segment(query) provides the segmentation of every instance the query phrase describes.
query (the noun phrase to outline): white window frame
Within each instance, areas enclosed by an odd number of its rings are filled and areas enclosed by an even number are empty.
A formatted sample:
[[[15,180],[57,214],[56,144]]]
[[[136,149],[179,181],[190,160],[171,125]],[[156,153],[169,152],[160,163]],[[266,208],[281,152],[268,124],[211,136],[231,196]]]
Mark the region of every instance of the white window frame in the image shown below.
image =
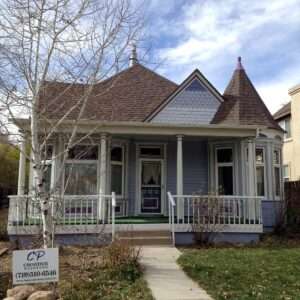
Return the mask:
[[[232,179],[233,195],[235,194],[236,188],[236,184],[234,179],[235,177],[235,154],[234,147],[232,146],[217,146],[215,149],[215,163],[216,161],[215,168],[215,172],[216,188],[216,192],[219,196],[219,167],[232,167]],[[232,152],[232,162],[223,163],[219,163],[218,160],[218,150],[223,150],[226,149],[230,149]]]
[[[115,165],[122,166],[122,181],[121,194],[116,194],[116,197],[123,198],[125,197],[125,145],[117,144],[112,143],[109,154],[110,156],[110,160],[109,158],[110,164],[110,172],[109,177],[110,175],[109,182],[109,186],[110,192],[114,192],[111,189],[112,185],[111,187],[112,181],[111,182],[112,170],[112,165]],[[111,160],[111,152],[113,148],[121,148],[122,150],[122,161],[115,161]]]
[[[286,165],[285,163],[282,167],[283,180],[285,181],[289,181],[290,179],[290,165],[288,162]],[[288,173],[287,175],[289,176],[284,176],[284,172],[283,171],[286,166],[287,168],[287,173]]]
[[[288,117],[284,119],[279,122],[279,126],[280,125],[282,129],[286,131],[286,126],[287,128],[286,124],[288,120],[290,124],[290,135],[291,136],[287,137],[287,133],[285,131],[284,136],[284,141],[288,141],[292,139],[292,134],[291,121],[291,117]]]
[[[273,151],[273,160],[272,160],[274,176],[273,178],[274,196],[276,200],[279,200],[281,198],[282,188],[282,177],[281,160],[281,150],[277,148],[274,148]],[[275,173],[275,169],[278,168],[279,170],[279,182],[280,186],[279,191],[279,195],[276,195],[276,186]],[[280,163],[275,163],[274,160],[275,152],[278,152],[279,162]]]
[[[263,167],[264,185],[264,195],[259,195],[259,197],[261,197],[266,198],[268,193],[267,188],[267,176],[266,171],[267,173],[266,166],[266,148],[262,146],[257,145],[255,148],[255,176],[256,180],[255,181],[255,186],[256,194],[258,197],[257,182],[257,167]],[[258,150],[258,149],[263,151],[263,163],[258,163],[256,159],[256,150]]]
[[[93,146],[97,147],[98,157],[98,159],[97,160],[75,159],[66,159],[63,170],[63,180],[62,178],[63,184],[63,190],[64,195],[68,196],[71,195],[69,196],[73,195],[71,194],[66,193],[65,182],[65,175],[66,165],[69,164],[96,164],[97,170],[96,169],[97,179],[97,189],[96,194],[98,194],[99,184],[99,174],[100,170],[99,166],[100,158],[100,148],[99,144],[80,143],[75,145],[76,146]],[[65,148],[67,145],[68,144],[65,144]]]

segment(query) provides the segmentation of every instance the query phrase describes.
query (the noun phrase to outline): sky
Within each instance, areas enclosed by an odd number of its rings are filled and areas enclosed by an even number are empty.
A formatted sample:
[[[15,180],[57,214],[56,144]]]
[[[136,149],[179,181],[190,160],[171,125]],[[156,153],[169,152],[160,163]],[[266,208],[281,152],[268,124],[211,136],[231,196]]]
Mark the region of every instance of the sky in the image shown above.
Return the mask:
[[[229,81],[235,68],[238,55],[242,57],[242,63],[248,75],[271,112],[273,113],[289,100],[288,89],[295,85],[300,83],[300,0],[162,0],[147,0],[146,23],[146,31],[151,50],[151,57],[154,62],[158,63],[156,71],[161,74],[178,83],[182,82],[194,69],[198,68],[211,83],[222,93]]]

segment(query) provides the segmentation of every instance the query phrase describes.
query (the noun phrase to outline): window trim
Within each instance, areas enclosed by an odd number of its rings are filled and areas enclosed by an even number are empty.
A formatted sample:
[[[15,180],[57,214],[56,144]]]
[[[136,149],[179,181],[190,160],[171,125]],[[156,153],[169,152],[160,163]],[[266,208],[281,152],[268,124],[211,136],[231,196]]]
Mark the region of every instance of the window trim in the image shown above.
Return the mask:
[[[281,150],[277,148],[275,148],[273,149],[272,166],[274,174],[273,179],[274,199],[278,200],[281,198],[282,190],[282,170],[281,166],[282,156]],[[279,190],[279,195],[276,195],[276,186],[275,169],[278,168],[279,170],[279,183],[280,187]],[[279,157],[279,163],[274,163],[274,158],[275,154],[274,154],[277,150]]]
[[[283,165],[282,166],[282,177],[284,181],[289,181],[290,179],[290,163],[288,163]],[[285,167],[287,167],[287,169],[288,177],[287,175],[285,178],[284,173],[283,171]]]
[[[232,197],[235,193],[236,187],[236,183],[234,179],[235,177],[235,155],[234,146],[218,146],[216,147],[215,148],[215,173],[216,191],[217,195],[221,195],[219,193],[219,167],[232,167],[232,181],[233,193]],[[232,162],[220,163],[218,161],[218,150],[222,150],[223,149],[231,149],[232,151]]]
[[[292,134],[291,121],[291,117],[286,117],[288,118],[285,118],[279,122],[279,124],[281,127],[285,132],[284,131],[284,135],[283,137],[284,141],[288,141],[292,139]],[[287,136],[286,125],[287,121],[289,121],[289,136]]]
[[[266,157],[267,159],[266,153],[266,149],[264,146],[256,145],[255,150],[255,179],[256,196],[266,198],[268,194],[267,187],[267,176],[266,171],[267,173],[266,166]],[[262,167],[264,168],[263,172],[264,176],[264,194],[258,196],[257,181],[257,167]],[[257,149],[261,149],[263,152],[263,161],[262,163],[258,163],[256,159],[256,151]]]
[[[84,164],[88,165],[95,164],[96,166],[96,174],[97,178],[96,195],[98,194],[99,184],[99,174],[100,170],[99,166],[100,158],[99,152],[100,154],[100,146],[99,144],[79,143],[80,144],[76,144],[76,146],[80,145],[81,146],[93,146],[97,147],[97,150],[98,156],[97,160],[73,159],[66,159],[63,167],[62,186],[63,190],[63,194],[69,196],[74,194],[70,194],[66,193],[65,180],[66,173],[65,175],[65,173],[67,164],[79,164],[77,165]],[[64,144],[64,149],[65,149],[67,144]]]
[[[125,145],[123,144],[115,143],[117,144],[112,143],[110,148],[109,155],[110,166],[109,183],[109,188],[110,192],[114,192],[112,190],[112,165],[115,165],[122,166],[122,185],[121,190],[122,190],[121,194],[116,194],[116,197],[119,197],[124,198],[125,196],[126,191],[125,190],[125,167]],[[117,148],[115,147],[120,147],[122,150],[122,161],[115,161],[111,160],[111,152],[113,148]]]

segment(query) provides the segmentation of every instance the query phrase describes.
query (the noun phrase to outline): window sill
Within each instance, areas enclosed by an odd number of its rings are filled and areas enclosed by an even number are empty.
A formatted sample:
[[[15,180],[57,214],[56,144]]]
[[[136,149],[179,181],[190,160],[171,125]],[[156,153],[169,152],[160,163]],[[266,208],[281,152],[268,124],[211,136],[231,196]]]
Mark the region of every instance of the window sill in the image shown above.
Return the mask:
[[[293,140],[293,138],[287,138],[282,141],[286,142],[292,142]]]

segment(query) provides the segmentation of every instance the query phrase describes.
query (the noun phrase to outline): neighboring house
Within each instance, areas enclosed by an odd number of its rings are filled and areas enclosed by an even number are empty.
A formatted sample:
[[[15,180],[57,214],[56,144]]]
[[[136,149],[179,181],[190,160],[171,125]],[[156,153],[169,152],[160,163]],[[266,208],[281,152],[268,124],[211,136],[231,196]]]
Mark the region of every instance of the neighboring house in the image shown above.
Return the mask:
[[[264,231],[272,229],[276,222],[276,210],[282,198],[281,155],[283,132],[266,107],[247,75],[239,58],[237,66],[223,95],[196,69],[179,86],[135,61],[132,66],[99,84],[95,89],[95,94],[90,98],[79,127],[79,133],[84,134],[92,126],[97,125],[93,135],[93,144],[87,140],[76,146],[69,152],[65,170],[65,178],[72,172],[64,195],[60,195],[63,201],[57,216],[57,238],[62,242],[93,243],[92,234],[97,233],[96,223],[106,223],[105,232],[109,234],[126,230],[141,231],[169,231],[178,244],[192,242],[193,223],[208,223],[219,224],[218,230],[224,233],[218,237],[223,240],[242,242],[257,240]],[[11,197],[10,218],[8,228],[11,238],[28,236],[38,231],[39,217],[34,215],[35,207],[31,203],[31,195],[23,195],[24,179],[20,178],[18,196]],[[60,90],[66,83],[49,82],[41,97],[42,104],[49,119],[59,118],[72,104],[82,89],[78,86],[71,86],[68,95],[59,95]],[[70,118],[60,126],[51,148],[52,155],[64,147],[64,135],[70,131]],[[51,160],[51,154],[48,161],[51,165],[50,186],[60,165],[60,159]],[[111,192],[116,192],[117,204],[113,205]],[[113,80],[113,86],[103,93]],[[79,152],[86,153],[76,159]],[[25,124],[28,120],[17,120]],[[63,177],[61,185],[66,185]]]
[[[297,85],[289,90],[289,94],[291,97],[291,101],[283,106],[283,107],[274,114],[274,118],[283,129],[285,130],[283,148],[283,176],[285,180],[290,181],[295,181],[300,180],[300,139],[297,137],[300,137],[300,85]]]

